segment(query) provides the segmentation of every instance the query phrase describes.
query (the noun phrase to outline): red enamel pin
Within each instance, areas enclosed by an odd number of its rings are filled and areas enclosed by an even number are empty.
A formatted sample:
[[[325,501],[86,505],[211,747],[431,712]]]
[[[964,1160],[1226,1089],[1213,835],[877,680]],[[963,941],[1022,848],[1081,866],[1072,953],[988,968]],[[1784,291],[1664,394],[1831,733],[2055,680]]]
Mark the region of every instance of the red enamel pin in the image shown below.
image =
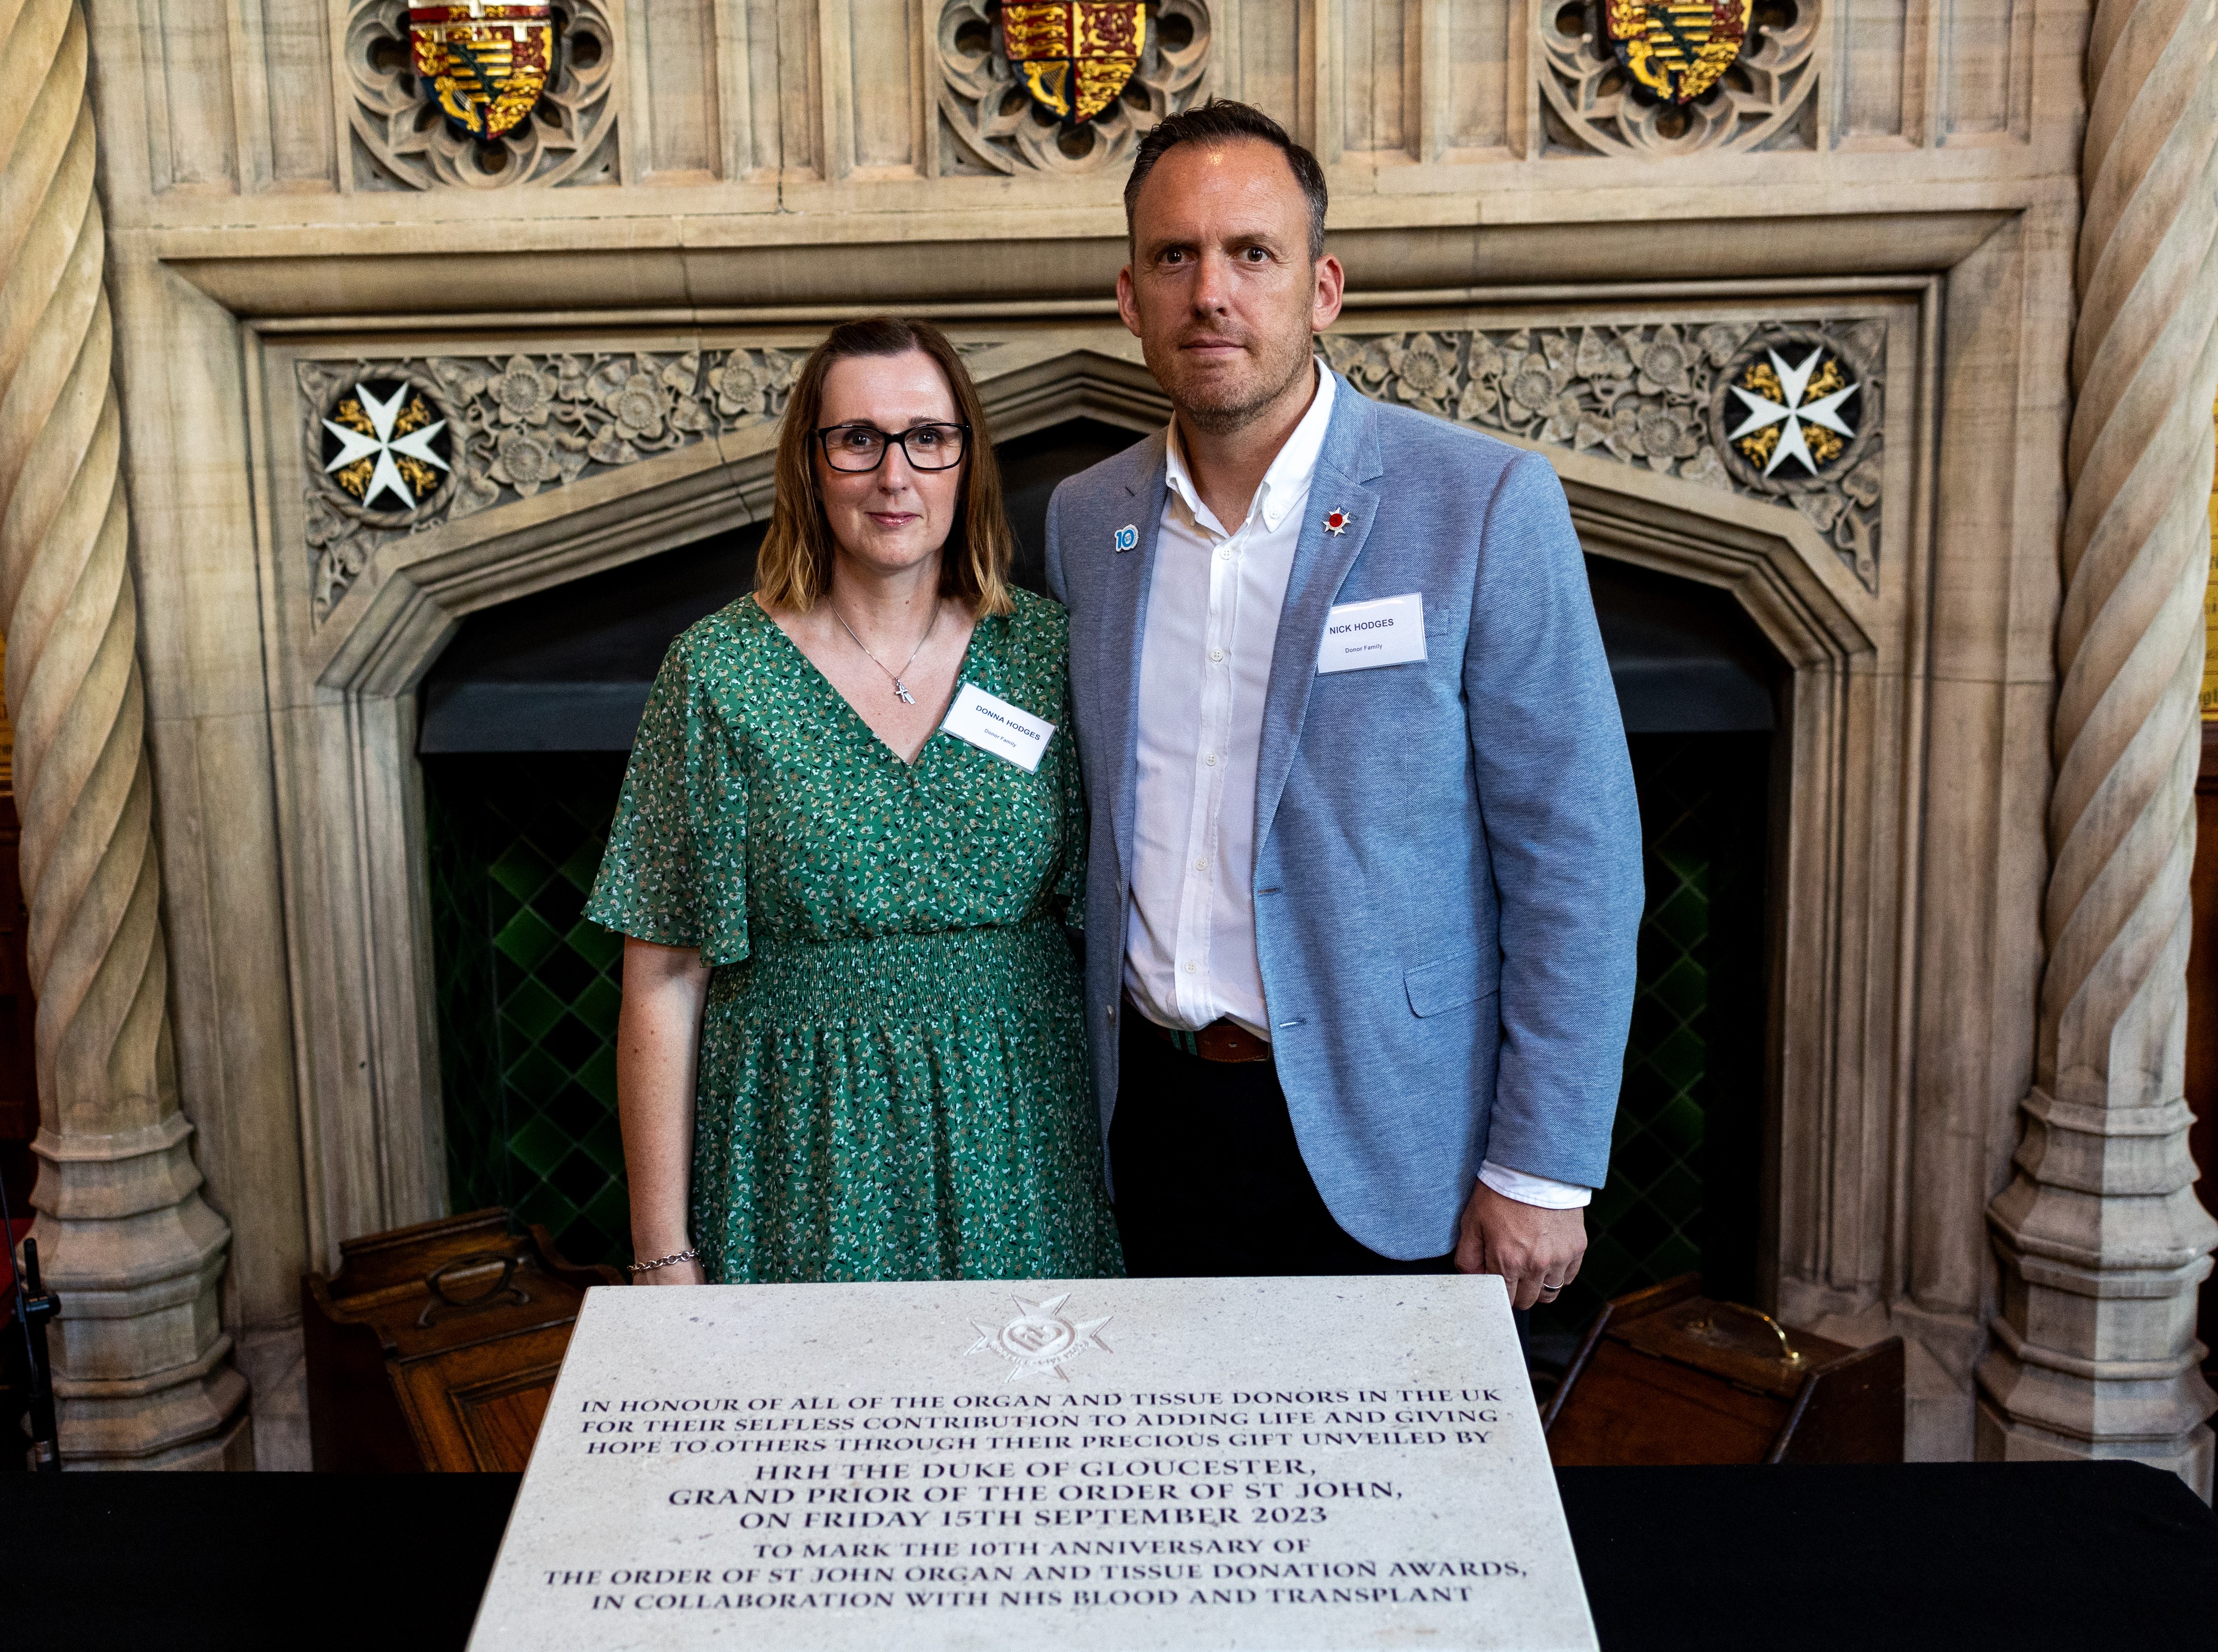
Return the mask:
[[[1337,535],[1344,533],[1348,523],[1348,517],[1344,510],[1336,509],[1329,512],[1323,520],[1326,532]]]

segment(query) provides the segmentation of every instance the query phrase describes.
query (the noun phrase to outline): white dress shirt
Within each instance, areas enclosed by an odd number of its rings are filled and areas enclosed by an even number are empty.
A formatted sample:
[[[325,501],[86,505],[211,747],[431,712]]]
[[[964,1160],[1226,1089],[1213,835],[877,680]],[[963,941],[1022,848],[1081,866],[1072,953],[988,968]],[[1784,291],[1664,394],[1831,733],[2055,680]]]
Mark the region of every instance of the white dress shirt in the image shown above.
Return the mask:
[[[1196,1030],[1223,1017],[1267,1041],[1270,1027],[1255,937],[1253,892],[1258,764],[1263,710],[1280,615],[1335,393],[1335,375],[1320,368],[1312,404],[1272,462],[1239,525],[1228,530],[1201,498],[1185,460],[1176,418],[1168,430],[1166,489],[1143,632],[1139,684],[1131,902],[1124,970],[1124,987],[1142,1012],[1162,1026]],[[1488,1160],[1479,1176],[1503,1196],[1551,1209],[1586,1204],[1591,1191],[1499,1166]]]

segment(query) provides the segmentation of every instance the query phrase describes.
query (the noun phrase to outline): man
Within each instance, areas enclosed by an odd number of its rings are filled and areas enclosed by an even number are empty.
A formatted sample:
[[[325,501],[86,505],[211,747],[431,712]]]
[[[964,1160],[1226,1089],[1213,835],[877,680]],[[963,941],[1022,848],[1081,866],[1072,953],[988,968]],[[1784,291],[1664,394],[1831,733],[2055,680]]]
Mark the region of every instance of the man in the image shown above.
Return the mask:
[[[1623,731],[1564,495],[1545,460],[1426,415],[1370,402],[1314,362],[1312,338],[1338,315],[1344,275],[1323,250],[1326,185],[1315,159],[1256,109],[1217,102],[1165,120],[1142,140],[1125,193],[1131,260],[1118,277],[1119,311],[1175,409],[1170,428],[1058,488],[1045,534],[1049,584],[1071,610],[1075,718],[1093,814],[1087,928],[1088,1016],[1116,1207],[1131,1271],[1143,1275],[1448,1271],[1501,1273],[1519,1310],[1555,1298],[1584,1253],[1583,1204],[1603,1180],[1631,1002],[1640,896],[1639,820]]]

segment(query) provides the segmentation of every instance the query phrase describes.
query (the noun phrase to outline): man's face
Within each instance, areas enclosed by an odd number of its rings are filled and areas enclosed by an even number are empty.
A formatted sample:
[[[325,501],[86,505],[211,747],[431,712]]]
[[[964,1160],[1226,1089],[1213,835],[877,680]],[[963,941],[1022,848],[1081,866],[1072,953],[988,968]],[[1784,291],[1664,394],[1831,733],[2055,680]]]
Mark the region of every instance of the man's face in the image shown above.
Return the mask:
[[[1309,366],[1313,333],[1328,326],[1338,313],[1342,278],[1336,259],[1310,259],[1308,204],[1285,156],[1273,145],[1252,138],[1218,144],[1189,141],[1167,151],[1148,175],[1135,207],[1132,263],[1118,275],[1118,302],[1124,325],[1142,341],[1146,364],[1186,419],[1205,430],[1236,430],[1273,404]]]

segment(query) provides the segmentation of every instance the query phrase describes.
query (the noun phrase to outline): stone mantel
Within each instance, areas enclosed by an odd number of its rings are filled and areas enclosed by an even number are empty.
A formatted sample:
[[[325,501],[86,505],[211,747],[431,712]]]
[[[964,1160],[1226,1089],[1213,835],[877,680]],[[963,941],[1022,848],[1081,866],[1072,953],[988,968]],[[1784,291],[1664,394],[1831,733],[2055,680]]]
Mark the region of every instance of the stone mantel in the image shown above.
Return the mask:
[[[733,220],[670,220],[634,242],[612,246],[604,226],[573,226],[525,250],[427,249],[421,229],[383,226],[333,247],[307,232],[154,236],[161,262],[235,316],[302,322],[338,333],[369,325],[440,326],[453,312],[475,318],[551,310],[652,322],[654,312],[704,321],[815,318],[893,306],[1036,318],[1069,312],[1114,313],[1111,293],[1124,251],[1122,218],[1090,213],[1050,237],[991,240],[992,226],[958,216],[881,220],[883,235],[806,237],[717,237]],[[1923,200],[1912,207],[1813,216],[1804,212],[1659,221],[1617,218],[1505,225],[1436,224],[1334,227],[1329,245],[1348,269],[1352,306],[1511,299],[1535,285],[1583,299],[1595,287],[1654,294],[1661,283],[1694,283],[1726,296],[1769,281],[1812,292],[1843,279],[1881,277],[1891,285],[1955,266],[2027,207],[1955,207]]]

